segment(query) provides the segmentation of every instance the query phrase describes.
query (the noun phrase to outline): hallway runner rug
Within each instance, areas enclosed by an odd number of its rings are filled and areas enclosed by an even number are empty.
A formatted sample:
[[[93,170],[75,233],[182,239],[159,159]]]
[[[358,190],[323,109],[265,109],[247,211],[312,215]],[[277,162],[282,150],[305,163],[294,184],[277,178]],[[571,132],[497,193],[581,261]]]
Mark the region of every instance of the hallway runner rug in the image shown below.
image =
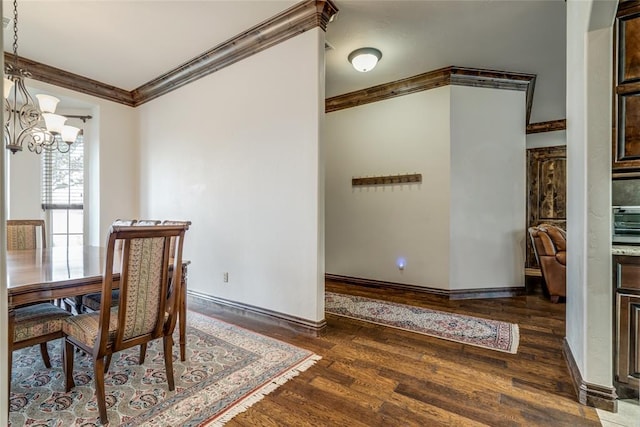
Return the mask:
[[[311,352],[189,310],[187,326],[187,354],[185,363],[179,360],[179,345],[174,345],[174,374],[176,381],[175,391],[168,392],[161,339],[150,343],[144,365],[138,365],[139,348],[135,347],[114,355],[109,372],[105,377],[109,426],[214,426],[221,425],[312,365],[321,358]],[[74,376],[77,386],[68,393],[64,393],[64,375],[61,362],[61,339],[49,343],[52,369],[45,368],[37,345],[14,352],[9,415],[10,426],[40,425],[45,426],[93,426],[99,424],[93,377],[93,363],[90,356],[76,352]]]
[[[350,295],[326,292],[325,297],[325,309],[327,313],[395,328],[462,343],[499,351],[516,354],[519,341],[519,329],[517,324],[485,319],[402,304]]]

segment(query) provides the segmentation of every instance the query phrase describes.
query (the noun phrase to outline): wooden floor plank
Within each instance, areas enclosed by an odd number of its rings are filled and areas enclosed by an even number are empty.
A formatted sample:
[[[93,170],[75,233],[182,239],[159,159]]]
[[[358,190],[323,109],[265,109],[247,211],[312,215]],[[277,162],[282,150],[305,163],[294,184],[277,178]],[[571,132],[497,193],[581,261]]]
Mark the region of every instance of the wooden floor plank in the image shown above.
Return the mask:
[[[313,351],[323,357],[318,363],[283,385],[229,422],[229,426],[465,426],[584,426],[599,425],[595,409],[578,404],[562,353],[565,325],[564,304],[552,304],[542,294],[496,299],[451,301],[443,297],[418,292],[360,286],[327,281],[325,290],[346,293],[449,312],[516,323],[520,330],[520,344],[517,355],[499,352],[328,314],[326,332],[319,337],[311,337],[272,323],[192,303],[189,308]]]

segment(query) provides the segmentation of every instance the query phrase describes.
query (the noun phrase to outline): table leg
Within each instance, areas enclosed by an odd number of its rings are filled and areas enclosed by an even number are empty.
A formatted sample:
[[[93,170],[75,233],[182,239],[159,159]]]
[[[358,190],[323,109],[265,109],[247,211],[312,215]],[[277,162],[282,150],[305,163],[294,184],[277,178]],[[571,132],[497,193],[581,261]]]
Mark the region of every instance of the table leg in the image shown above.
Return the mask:
[[[7,388],[8,386],[7,394],[8,404],[7,408],[11,407],[10,406],[11,385],[12,369],[12,359],[13,347],[14,331],[15,313],[14,309],[10,305],[8,309],[8,347],[8,369]]]
[[[187,266],[183,264],[182,271],[180,288],[179,297],[179,330],[180,352],[180,360],[185,362],[186,358],[186,297],[187,275]]]

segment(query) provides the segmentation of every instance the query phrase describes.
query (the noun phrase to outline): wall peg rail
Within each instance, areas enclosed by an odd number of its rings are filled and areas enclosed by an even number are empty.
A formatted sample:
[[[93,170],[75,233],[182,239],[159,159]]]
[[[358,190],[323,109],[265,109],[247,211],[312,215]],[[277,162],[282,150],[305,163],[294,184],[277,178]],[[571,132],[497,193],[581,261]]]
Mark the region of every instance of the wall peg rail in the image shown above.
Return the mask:
[[[352,186],[362,186],[385,185],[403,184],[414,183],[422,183],[422,174],[400,174],[398,175],[378,176],[358,178],[352,178]]]

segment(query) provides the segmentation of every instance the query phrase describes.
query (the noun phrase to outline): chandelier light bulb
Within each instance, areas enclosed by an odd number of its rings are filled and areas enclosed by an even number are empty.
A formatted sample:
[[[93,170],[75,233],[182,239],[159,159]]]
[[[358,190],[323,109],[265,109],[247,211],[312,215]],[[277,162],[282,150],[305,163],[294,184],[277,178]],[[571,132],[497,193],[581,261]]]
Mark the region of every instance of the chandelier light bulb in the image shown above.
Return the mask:
[[[14,83],[13,81],[5,77],[4,78],[4,87],[3,85],[4,93],[4,98],[7,99],[8,99],[11,93],[12,88],[13,90]]]
[[[34,96],[38,99],[40,110],[44,113],[54,113],[59,102],[58,98],[49,95],[43,94],[38,94]]]
[[[60,115],[49,113],[43,113],[42,116],[45,122],[47,130],[53,134],[61,134],[64,124],[67,119],[66,117]]]
[[[370,48],[361,48],[354,51],[349,54],[348,59],[352,64],[355,69],[360,72],[366,72],[370,71],[375,67],[377,63],[382,57],[382,53],[377,49],[368,47]]]
[[[67,125],[64,125],[62,129],[62,134],[61,132],[62,140],[68,144],[71,144],[76,141],[77,136],[80,131],[80,129],[76,127]]]

